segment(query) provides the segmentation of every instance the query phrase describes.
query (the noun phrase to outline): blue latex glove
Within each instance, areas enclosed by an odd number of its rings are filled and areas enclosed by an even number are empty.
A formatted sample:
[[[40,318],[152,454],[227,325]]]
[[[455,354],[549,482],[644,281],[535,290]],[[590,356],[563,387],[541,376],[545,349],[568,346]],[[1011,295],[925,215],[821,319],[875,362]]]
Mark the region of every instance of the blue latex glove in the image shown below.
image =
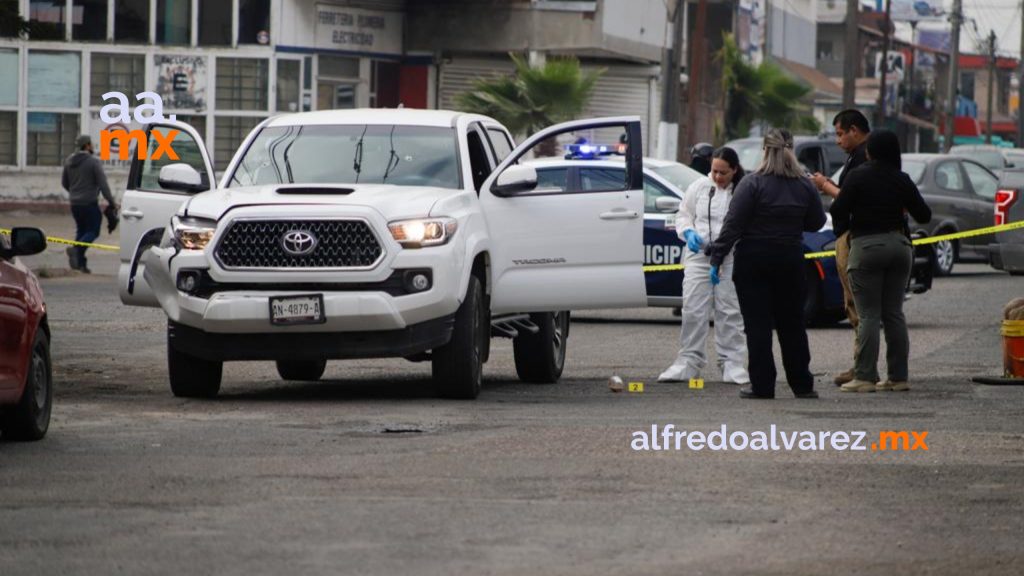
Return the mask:
[[[710,279],[712,285],[717,285],[720,283],[719,270],[719,266],[712,265],[710,269]]]
[[[687,229],[683,235],[689,249],[694,253],[699,252],[704,241],[696,231],[692,229]]]

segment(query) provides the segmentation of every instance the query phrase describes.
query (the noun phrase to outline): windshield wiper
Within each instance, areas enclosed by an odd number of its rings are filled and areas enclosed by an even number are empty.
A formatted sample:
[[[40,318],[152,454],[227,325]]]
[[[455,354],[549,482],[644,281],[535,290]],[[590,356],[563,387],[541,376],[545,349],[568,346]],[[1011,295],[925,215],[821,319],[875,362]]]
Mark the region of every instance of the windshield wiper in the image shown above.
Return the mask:
[[[358,183],[361,171],[361,165],[363,153],[363,141],[369,125],[365,125],[359,140],[356,145],[353,163],[353,169],[356,175],[355,183]]]
[[[382,183],[386,182],[389,175],[398,165],[400,161],[400,158],[395,151],[394,146],[393,137],[396,126],[392,126],[389,137],[390,143],[390,153],[386,169],[382,179]]]

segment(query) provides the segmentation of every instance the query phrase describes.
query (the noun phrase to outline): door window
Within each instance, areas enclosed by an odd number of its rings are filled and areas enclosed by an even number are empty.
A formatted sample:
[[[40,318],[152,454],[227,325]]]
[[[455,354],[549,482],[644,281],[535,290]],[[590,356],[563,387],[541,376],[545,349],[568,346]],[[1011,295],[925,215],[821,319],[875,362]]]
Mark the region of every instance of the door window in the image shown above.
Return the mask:
[[[954,191],[964,191],[963,181],[957,162],[945,162],[936,167],[935,176],[936,185],[943,190]]]
[[[580,178],[580,185],[581,191],[591,192],[606,191],[616,191],[626,189],[625,180],[625,170],[613,168],[581,168],[579,172]]]
[[[159,182],[159,173],[164,166],[176,163],[185,163],[195,169],[200,175],[203,186],[209,188],[211,177],[207,172],[203,154],[197,142],[186,131],[179,131],[172,143],[171,147],[177,156],[178,160],[170,159],[166,153],[154,160],[151,156],[161,145],[150,132],[148,145],[149,157],[142,161],[137,188],[143,190],[179,193],[180,192],[164,189]],[[159,129],[162,133],[166,133],[167,127],[160,126],[153,129]]]
[[[538,183],[535,191],[547,193],[554,192],[563,192],[568,189],[568,179],[569,169],[564,168],[549,168],[537,170]]]
[[[816,146],[808,146],[799,151],[798,160],[810,173],[821,173],[825,172],[822,159],[821,148]]]
[[[487,133],[495,154],[498,163],[504,160],[512,151],[512,144],[507,134],[503,131],[496,128],[488,128]]]
[[[990,172],[978,165],[966,161],[963,165],[975,193],[987,199],[994,200],[998,187],[998,181]]]
[[[471,172],[475,190],[479,192],[483,184],[492,171],[492,167],[482,138],[479,131],[471,128],[467,133],[467,141],[470,165]]]

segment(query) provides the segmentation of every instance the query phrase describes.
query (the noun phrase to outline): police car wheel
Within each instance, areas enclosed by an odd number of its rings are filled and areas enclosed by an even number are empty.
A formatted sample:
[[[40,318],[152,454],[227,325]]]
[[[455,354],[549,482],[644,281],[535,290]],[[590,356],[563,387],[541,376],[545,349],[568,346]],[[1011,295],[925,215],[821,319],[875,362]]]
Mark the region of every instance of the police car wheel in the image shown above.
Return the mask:
[[[316,360],[314,361],[276,361],[277,370],[282,379],[292,381],[318,381],[325,371],[326,364],[326,360]]]
[[[530,319],[539,329],[537,334],[522,333],[512,341],[517,374],[522,381],[532,383],[554,383],[558,381],[563,371],[570,324],[570,313],[566,311],[554,313],[535,313],[530,315]]]

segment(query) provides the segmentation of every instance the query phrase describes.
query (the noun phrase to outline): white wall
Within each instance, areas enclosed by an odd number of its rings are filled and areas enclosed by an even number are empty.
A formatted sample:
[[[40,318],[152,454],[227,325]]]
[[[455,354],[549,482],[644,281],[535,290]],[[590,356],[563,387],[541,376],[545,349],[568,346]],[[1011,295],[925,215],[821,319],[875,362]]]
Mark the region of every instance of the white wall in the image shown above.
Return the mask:
[[[661,48],[665,46],[667,41],[667,16],[665,0],[605,0],[602,7],[603,11],[602,31],[606,35]]]

